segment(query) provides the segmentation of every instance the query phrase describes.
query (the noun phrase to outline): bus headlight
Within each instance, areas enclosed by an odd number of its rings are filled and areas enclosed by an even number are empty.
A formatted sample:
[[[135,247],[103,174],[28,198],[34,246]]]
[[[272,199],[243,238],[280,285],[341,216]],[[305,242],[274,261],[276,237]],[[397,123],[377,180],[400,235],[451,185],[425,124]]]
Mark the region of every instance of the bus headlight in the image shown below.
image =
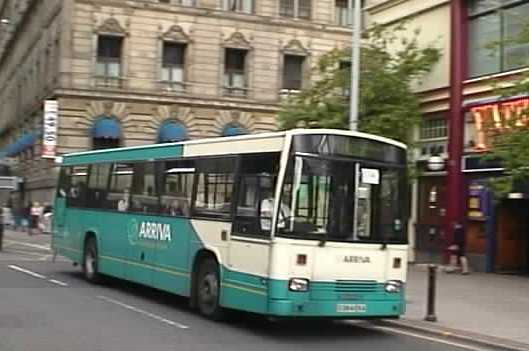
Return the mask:
[[[386,292],[391,293],[398,293],[401,291],[403,284],[401,281],[395,280],[390,280],[386,282],[384,288]]]
[[[308,291],[309,284],[309,280],[308,279],[298,278],[291,278],[289,282],[289,290],[291,291],[300,292],[304,292]]]

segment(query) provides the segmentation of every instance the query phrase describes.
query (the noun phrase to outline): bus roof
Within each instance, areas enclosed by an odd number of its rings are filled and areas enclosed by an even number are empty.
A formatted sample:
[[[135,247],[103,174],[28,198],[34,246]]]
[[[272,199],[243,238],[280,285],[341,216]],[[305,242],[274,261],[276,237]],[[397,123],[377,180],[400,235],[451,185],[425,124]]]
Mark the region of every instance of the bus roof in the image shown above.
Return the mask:
[[[77,164],[116,161],[133,161],[149,159],[164,159],[178,157],[184,157],[203,156],[223,154],[236,154],[245,153],[282,151],[286,135],[301,135],[320,134],[348,136],[371,140],[393,145],[400,148],[406,149],[405,144],[384,137],[353,131],[330,129],[293,129],[288,131],[265,133],[226,137],[207,138],[181,142],[157,144],[79,152],[64,155],[63,164]]]

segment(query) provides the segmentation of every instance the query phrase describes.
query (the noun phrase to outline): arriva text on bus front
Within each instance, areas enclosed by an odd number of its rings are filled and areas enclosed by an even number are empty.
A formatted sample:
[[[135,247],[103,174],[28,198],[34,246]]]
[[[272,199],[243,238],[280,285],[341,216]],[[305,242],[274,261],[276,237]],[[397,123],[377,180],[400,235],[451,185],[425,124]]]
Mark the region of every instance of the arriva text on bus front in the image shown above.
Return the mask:
[[[138,237],[144,239],[156,240],[163,241],[171,241],[171,228],[170,224],[157,223],[153,222],[141,222]]]

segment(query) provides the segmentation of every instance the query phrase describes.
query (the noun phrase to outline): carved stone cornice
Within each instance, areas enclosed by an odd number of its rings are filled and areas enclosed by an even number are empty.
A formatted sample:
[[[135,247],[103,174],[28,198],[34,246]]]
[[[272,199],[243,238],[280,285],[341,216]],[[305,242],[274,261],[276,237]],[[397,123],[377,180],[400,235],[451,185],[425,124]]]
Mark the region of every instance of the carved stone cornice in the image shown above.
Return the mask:
[[[223,46],[229,48],[231,48],[249,50],[252,48],[250,42],[246,39],[242,33],[238,32],[234,32],[229,38],[224,41]]]
[[[161,35],[162,40],[178,42],[184,43],[188,43],[192,40],[190,38],[179,25],[172,25],[166,32]]]
[[[298,39],[293,39],[283,48],[283,52],[286,54],[302,56],[306,56],[309,55],[309,52]]]
[[[96,32],[99,34],[103,34],[120,35],[124,36],[128,34],[127,33],[125,29],[120,25],[119,21],[114,18],[107,18],[98,28],[97,26]]]

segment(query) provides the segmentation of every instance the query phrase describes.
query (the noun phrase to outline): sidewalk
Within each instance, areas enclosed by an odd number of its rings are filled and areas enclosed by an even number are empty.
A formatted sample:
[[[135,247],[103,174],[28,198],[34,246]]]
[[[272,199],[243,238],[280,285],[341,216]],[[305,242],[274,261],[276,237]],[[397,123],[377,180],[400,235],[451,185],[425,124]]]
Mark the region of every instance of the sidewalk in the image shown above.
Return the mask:
[[[427,298],[427,267],[411,265],[409,269],[407,287],[407,311],[403,319],[395,322],[405,327],[425,328],[443,335],[466,337],[470,340],[479,339],[499,344],[510,344],[514,349],[529,350],[529,276],[522,276],[479,273],[472,273],[466,276],[458,274],[447,274],[439,270],[437,276],[437,285],[436,314],[439,322],[425,322]]]

